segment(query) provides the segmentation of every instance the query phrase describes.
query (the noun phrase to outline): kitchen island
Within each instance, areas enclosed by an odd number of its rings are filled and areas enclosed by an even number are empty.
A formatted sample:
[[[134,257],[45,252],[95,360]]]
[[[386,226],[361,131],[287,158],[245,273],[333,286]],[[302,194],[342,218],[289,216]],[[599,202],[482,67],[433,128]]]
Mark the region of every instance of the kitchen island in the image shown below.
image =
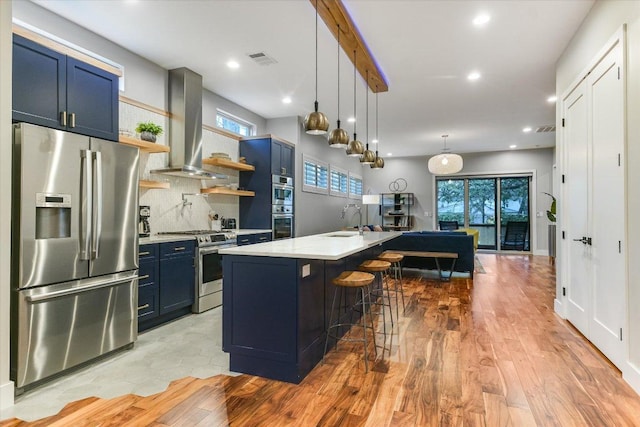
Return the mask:
[[[398,232],[365,232],[362,237],[356,232],[346,232],[342,231],[231,248],[222,249],[223,259],[223,351],[230,353],[230,370],[298,384],[322,358],[334,289],[331,281],[345,270],[355,270],[362,261],[374,258],[382,251],[381,244],[402,234]],[[342,305],[336,308],[336,314],[345,315],[353,298],[349,294]]]

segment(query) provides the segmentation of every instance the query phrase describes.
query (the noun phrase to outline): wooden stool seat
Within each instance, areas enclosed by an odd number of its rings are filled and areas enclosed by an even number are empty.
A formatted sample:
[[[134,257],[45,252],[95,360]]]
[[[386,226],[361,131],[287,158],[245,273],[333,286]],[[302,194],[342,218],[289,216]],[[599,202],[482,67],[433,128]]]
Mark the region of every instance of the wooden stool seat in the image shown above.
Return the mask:
[[[366,286],[370,284],[375,280],[375,276],[369,273],[361,271],[344,271],[337,277],[333,279],[333,284],[337,286],[348,287],[359,287]]]
[[[367,260],[360,264],[358,268],[362,271],[373,272],[385,272],[391,267],[391,263],[386,261],[380,260]]]
[[[385,251],[377,257],[379,258],[377,259],[389,262],[393,264],[394,263],[400,262],[403,260],[404,256],[400,254],[394,253],[389,251]]]

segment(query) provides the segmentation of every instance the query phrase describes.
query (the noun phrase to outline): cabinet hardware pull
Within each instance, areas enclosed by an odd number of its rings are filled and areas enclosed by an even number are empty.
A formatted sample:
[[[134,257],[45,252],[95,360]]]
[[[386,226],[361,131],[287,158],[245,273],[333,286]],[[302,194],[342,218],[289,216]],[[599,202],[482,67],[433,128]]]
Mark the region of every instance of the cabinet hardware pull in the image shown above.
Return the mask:
[[[149,304],[145,304],[141,306],[139,306],[138,305],[137,310],[141,310],[145,309],[149,307]]]
[[[145,251],[143,252],[139,252],[139,256],[143,256],[150,255],[150,252],[149,251]]]
[[[70,113],[69,118],[69,122],[70,122],[69,126],[70,128],[74,128],[76,127],[75,118],[75,113]]]
[[[141,276],[138,276],[139,281],[140,280],[143,280],[148,278],[151,276],[149,275],[145,275]]]
[[[187,248],[185,247],[178,247],[174,248],[174,251],[183,251]]]
[[[60,122],[62,126],[66,127],[67,125],[67,113],[66,111],[62,111],[61,113],[60,111]]]

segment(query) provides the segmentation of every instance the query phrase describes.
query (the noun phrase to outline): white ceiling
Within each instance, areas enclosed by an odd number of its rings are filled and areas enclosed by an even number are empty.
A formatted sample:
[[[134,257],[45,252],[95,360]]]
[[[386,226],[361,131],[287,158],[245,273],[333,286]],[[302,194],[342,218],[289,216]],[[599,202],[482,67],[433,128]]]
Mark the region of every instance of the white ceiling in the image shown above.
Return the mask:
[[[379,94],[379,135],[381,156],[412,156],[436,154],[442,149],[442,134],[449,134],[448,145],[454,152],[504,151],[513,143],[520,149],[554,146],[556,133],[534,133],[538,126],[555,124],[555,105],[546,101],[555,91],[555,63],[593,4],[592,0],[473,1],[469,0],[343,0],[357,26],[389,82],[389,92]],[[168,69],[185,66],[203,75],[206,88],[266,118],[305,115],[314,108],[314,50],[315,10],[309,0],[176,0],[172,1],[128,0],[32,0],[38,4]],[[337,115],[337,42],[320,19],[318,41],[319,95],[320,111],[327,114],[334,128]],[[353,127],[345,119],[353,114],[353,64],[341,53],[341,118],[345,129],[352,135]],[[366,141],[366,110],[364,81],[357,76],[358,140]],[[375,96],[369,91],[369,141],[375,138]],[[277,60],[276,64],[265,66],[254,63],[246,54],[264,52]],[[490,14],[492,20],[482,28],[475,27],[471,22],[480,11]],[[483,77],[471,82],[465,77],[476,69]],[[241,64],[239,69],[231,70],[225,64],[232,58]],[[286,95],[294,101],[287,106],[280,101]],[[521,130],[526,126],[534,127],[534,132],[525,134]]]

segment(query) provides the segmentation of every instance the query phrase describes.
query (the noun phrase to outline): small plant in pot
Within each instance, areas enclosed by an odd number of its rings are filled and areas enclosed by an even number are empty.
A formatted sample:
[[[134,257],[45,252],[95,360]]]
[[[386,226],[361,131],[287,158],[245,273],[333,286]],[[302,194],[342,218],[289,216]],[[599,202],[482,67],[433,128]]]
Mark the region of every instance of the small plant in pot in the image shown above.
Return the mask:
[[[140,139],[151,142],[156,142],[156,137],[162,133],[163,131],[162,127],[154,123],[150,122],[141,122],[137,124],[135,131],[140,134]]]

